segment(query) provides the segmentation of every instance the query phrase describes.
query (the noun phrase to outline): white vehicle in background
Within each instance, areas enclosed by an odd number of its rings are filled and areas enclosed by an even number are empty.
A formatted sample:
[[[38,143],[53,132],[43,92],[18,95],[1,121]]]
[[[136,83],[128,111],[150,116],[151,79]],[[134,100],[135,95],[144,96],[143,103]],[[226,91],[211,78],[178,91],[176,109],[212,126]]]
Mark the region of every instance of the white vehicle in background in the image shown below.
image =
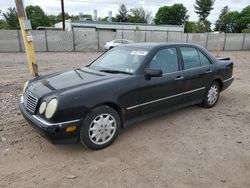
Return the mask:
[[[122,44],[126,44],[133,43],[133,41],[132,40],[122,39],[115,39],[115,40],[108,42],[104,45],[104,48],[107,50],[109,50],[117,46]]]

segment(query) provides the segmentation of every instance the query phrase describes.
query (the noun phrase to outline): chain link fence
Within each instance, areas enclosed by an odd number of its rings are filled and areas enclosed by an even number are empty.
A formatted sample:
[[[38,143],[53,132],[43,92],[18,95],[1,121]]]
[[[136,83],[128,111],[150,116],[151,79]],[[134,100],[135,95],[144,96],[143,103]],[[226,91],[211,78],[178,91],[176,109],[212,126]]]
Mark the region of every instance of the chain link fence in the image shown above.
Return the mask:
[[[38,52],[70,52],[93,51],[104,51],[104,44],[115,39],[127,39],[132,40],[135,42],[176,42],[193,43],[198,44],[210,50],[250,50],[250,34],[239,34],[211,33],[189,33],[166,31],[168,32],[158,31],[149,31],[137,30],[133,31],[129,30],[119,30],[115,32],[109,31],[101,31],[103,30],[92,32],[94,31],[55,31],[47,30],[41,31],[34,30],[32,33],[34,42],[35,50]],[[20,30],[0,30],[0,52],[22,52],[25,50]]]

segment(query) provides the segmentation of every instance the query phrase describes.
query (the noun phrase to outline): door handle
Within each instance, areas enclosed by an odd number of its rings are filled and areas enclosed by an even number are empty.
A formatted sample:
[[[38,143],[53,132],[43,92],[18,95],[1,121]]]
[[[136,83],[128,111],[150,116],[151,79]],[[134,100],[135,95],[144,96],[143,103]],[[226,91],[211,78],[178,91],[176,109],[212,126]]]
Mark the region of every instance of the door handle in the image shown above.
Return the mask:
[[[207,73],[205,74],[212,73],[212,70],[208,69],[208,71],[207,69],[205,73]]]
[[[178,76],[174,79],[177,80],[181,80],[185,78],[182,76]]]

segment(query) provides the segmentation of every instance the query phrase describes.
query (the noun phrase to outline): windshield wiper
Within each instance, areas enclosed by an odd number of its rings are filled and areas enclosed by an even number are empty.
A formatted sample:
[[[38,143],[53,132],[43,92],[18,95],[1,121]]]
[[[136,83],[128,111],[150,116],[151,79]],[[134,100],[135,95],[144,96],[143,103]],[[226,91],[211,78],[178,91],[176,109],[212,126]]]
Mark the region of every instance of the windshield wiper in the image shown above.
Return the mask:
[[[115,74],[119,74],[119,73],[132,75],[134,74],[124,71],[116,70],[102,69],[104,70],[100,70],[98,71],[103,72]]]

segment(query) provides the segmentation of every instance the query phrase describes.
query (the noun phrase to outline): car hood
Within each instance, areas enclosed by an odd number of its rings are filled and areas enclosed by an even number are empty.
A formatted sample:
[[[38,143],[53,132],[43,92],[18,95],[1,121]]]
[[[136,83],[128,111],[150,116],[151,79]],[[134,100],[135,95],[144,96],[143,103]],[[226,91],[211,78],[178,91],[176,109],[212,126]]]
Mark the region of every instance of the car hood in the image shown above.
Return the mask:
[[[60,92],[73,88],[89,84],[92,84],[115,77],[115,75],[101,73],[98,71],[93,70],[86,67],[86,68],[72,70],[70,71],[54,73],[47,75],[43,76],[39,76],[32,80],[28,88],[28,90],[38,97],[40,97],[53,92]]]

